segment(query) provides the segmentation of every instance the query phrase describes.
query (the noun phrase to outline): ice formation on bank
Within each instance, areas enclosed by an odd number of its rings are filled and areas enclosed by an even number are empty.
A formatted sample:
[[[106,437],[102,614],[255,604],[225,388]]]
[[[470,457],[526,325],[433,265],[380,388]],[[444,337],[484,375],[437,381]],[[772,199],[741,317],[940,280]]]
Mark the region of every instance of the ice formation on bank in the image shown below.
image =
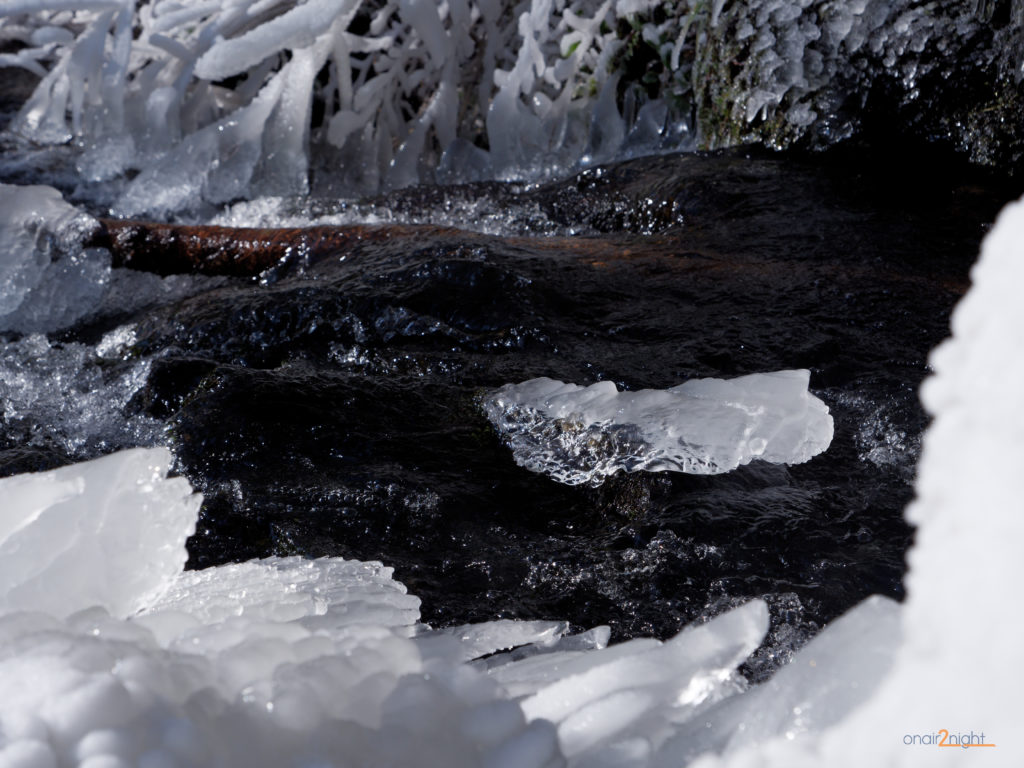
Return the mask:
[[[754,459],[787,464],[803,463],[827,448],[833,436],[833,424],[826,405],[808,391],[809,371],[797,370],[752,375],[731,379],[695,379],[665,390],[619,391],[613,382],[604,381],[585,387],[540,377],[520,384],[507,384],[482,399],[483,410],[512,450],[516,463],[532,471],[543,473],[562,483],[600,485],[606,477],[620,471],[679,471],[695,474],[715,474],[729,471]]]
[[[972,286],[953,314],[952,336],[931,354],[935,375],[924,383],[921,399],[935,418],[925,435],[916,485],[917,498],[907,510],[907,519],[918,527],[915,544],[908,554],[907,599],[901,611],[902,637],[890,672],[866,703],[820,734],[765,739],[723,759],[709,755],[695,763],[702,768],[760,765],[769,768],[877,765],[901,766],[1022,765],[1024,752],[1019,736],[1022,709],[1017,661],[1024,636],[1024,620],[1008,607],[1024,577],[1024,563],[1016,549],[1024,534],[1020,465],[1024,464],[1024,422],[1019,405],[1021,378],[1024,374],[1024,305],[1019,301],[1024,284],[1024,200],[1006,207],[984,242],[981,257],[972,271]],[[940,748],[943,729],[948,743],[979,742],[996,745],[988,748]]]
[[[75,207],[65,202],[58,191],[48,186],[19,186],[0,184],[0,330],[29,331],[51,331],[70,325],[94,309],[105,293],[110,277],[109,254],[100,249],[85,249],[82,244],[98,225],[94,219]]]
[[[332,559],[277,558],[184,573],[185,538],[193,530],[200,499],[182,478],[166,479],[170,456],[166,449],[135,449],[51,472],[0,479],[0,584],[0,765],[276,766],[287,765],[409,764],[518,766],[592,763],[602,754],[636,753],[641,742],[655,744],[692,716],[744,688],[733,669],[757,647],[767,628],[767,606],[756,600],[663,643],[644,639],[605,649],[606,629],[560,639],[566,625],[549,622],[493,622],[434,632],[417,623],[419,603],[381,564]],[[474,666],[464,662],[515,646],[517,652],[492,655]]]

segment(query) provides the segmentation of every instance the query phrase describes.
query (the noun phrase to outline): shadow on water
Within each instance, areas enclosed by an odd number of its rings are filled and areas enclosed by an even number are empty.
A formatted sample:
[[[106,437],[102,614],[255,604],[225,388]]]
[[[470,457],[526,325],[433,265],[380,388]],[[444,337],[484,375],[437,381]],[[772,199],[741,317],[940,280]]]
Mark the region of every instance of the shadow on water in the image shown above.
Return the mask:
[[[424,620],[442,625],[502,617],[570,619],[578,628],[608,622],[618,639],[640,634],[666,635],[755,595],[769,600],[773,619],[771,636],[746,669],[757,680],[826,622],[873,592],[900,598],[903,558],[913,533],[902,520],[926,419],[916,399],[929,351],[947,334],[949,312],[963,290],[981,237],[1005,196],[975,180],[838,158],[729,155],[652,157],[587,171],[565,182],[534,188],[489,185],[404,191],[385,201],[397,210],[448,211],[471,198],[507,212],[515,236],[498,237],[429,229],[366,242],[279,269],[263,281],[240,278],[138,317],[138,352],[154,359],[148,382],[130,407],[169,422],[181,470],[206,496],[198,531],[189,543],[191,568],[273,554],[333,555],[384,560],[423,602]],[[669,387],[691,377],[732,376],[787,368],[809,368],[812,390],[829,405],[837,426],[828,452],[801,466],[751,465],[715,478],[656,473],[618,476],[597,489],[562,486],[517,467],[476,405],[481,391],[542,375],[583,384],[605,379],[629,389]],[[579,234],[573,238],[529,236],[528,231]]]

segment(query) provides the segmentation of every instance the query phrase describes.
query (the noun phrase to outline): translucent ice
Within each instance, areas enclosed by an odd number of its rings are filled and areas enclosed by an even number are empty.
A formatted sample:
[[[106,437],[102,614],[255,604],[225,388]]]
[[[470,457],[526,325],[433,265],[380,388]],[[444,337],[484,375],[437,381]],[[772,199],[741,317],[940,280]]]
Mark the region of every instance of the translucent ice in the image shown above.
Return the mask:
[[[808,392],[809,371],[795,370],[746,376],[730,380],[714,379],[691,380],[666,390],[619,391],[611,381],[584,387],[541,378],[514,385],[508,384],[482,399],[483,410],[511,448],[517,464],[564,483],[597,485],[614,472],[675,470],[696,474],[724,473],[756,458],[777,463],[802,463],[826,449],[832,440],[833,424],[826,405]]]
[[[570,760],[598,747],[606,748],[626,739],[657,744],[673,731],[673,724],[689,719],[698,709],[735,693],[743,685],[734,670],[760,643],[768,627],[767,607],[762,601],[754,601],[699,626],[688,628],[666,643],[640,641],[566,657],[537,657],[548,663],[537,664],[529,659],[494,669],[492,675],[507,681],[518,677],[517,694],[525,696],[521,706],[529,719],[542,718],[557,723],[560,744]],[[525,677],[516,674],[520,667],[529,667],[532,673]]]
[[[103,294],[110,270],[109,262],[104,251],[81,248],[85,238],[98,226],[95,220],[64,201],[57,190],[44,186],[19,186],[0,184],[0,330],[35,331],[51,331],[66,326],[85,315],[97,305]]]
[[[0,496],[5,502],[0,524],[0,584],[4,585],[0,608],[8,612],[15,609],[43,610],[61,617],[88,606],[99,605],[115,615],[126,616],[137,610],[183,568],[186,559],[185,538],[191,533],[201,497],[193,494],[186,480],[166,478],[172,456],[166,449],[135,449],[91,462],[36,475],[18,476],[0,480]]]
[[[725,700],[703,713],[701,718],[684,723],[660,749],[652,765],[668,767],[685,763],[706,752],[740,751],[779,737],[788,740],[811,739],[849,714],[873,695],[892,666],[900,640],[900,605],[887,598],[876,596],[864,601],[828,626],[795,654],[790,663],[779,670],[770,680],[739,695]]]

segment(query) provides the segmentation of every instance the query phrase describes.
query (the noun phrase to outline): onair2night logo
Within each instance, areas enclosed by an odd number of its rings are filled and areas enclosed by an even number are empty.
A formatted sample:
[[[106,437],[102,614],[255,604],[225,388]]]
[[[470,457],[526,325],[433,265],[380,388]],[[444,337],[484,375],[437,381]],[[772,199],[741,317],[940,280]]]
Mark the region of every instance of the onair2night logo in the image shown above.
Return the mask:
[[[977,732],[972,731],[964,733],[960,732],[953,733],[946,729],[939,729],[936,733],[922,734],[904,734],[903,743],[908,746],[931,746],[960,748],[964,749],[978,747],[997,747],[996,743],[987,742],[984,732]]]

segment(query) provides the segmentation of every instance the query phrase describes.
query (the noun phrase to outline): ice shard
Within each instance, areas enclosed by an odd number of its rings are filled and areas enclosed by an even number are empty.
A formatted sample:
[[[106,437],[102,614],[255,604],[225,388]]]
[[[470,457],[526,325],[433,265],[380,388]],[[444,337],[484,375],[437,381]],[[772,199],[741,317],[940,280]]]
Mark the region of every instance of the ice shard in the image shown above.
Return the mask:
[[[750,375],[728,380],[712,378],[691,380],[666,390],[619,391],[613,382],[604,381],[585,387],[544,378],[504,386],[482,399],[483,410],[512,450],[518,465],[570,485],[598,485],[618,471],[679,471],[694,474],[719,474],[756,459],[785,464],[802,463],[828,448],[833,435],[833,422],[826,405],[808,391],[809,371],[793,370]]]

